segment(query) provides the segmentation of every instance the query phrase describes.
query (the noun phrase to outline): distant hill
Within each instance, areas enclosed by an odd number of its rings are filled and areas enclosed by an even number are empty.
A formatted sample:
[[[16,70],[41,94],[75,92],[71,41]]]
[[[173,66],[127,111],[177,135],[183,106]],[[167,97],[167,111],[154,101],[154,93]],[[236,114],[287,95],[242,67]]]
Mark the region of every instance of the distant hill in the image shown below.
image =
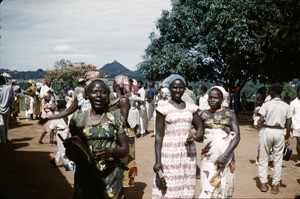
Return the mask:
[[[102,72],[110,78],[113,78],[118,75],[121,74],[127,75],[129,78],[140,79],[144,79],[143,75],[139,72],[138,71],[134,71],[130,70],[123,65],[116,61],[114,61],[114,62],[106,64],[101,68],[100,67],[101,72]]]
[[[21,71],[5,69],[0,69],[0,73],[4,73],[5,72],[11,75],[13,79],[23,80],[36,79],[42,78],[46,75],[46,71],[45,71],[41,69],[36,70],[38,71]]]

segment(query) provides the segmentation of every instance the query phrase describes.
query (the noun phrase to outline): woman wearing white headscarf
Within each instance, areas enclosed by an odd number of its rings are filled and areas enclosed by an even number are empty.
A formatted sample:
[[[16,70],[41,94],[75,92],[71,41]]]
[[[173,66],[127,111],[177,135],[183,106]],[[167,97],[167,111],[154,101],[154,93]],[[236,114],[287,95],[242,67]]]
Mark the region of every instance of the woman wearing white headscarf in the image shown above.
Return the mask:
[[[231,198],[234,190],[234,162],[232,161],[234,148],[236,148],[240,140],[240,134],[238,122],[234,111],[225,107],[228,105],[227,100],[228,94],[224,88],[219,86],[213,86],[208,92],[208,101],[210,108],[209,110],[204,110],[200,115],[205,128],[202,147],[202,154],[200,167],[201,171],[201,192],[199,198]]]

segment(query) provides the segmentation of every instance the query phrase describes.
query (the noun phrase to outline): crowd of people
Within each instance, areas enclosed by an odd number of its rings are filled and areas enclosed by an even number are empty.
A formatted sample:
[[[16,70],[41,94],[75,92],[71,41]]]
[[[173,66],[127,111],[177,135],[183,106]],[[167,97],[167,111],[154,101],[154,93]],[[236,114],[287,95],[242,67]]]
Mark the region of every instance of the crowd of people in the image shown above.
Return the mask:
[[[239,111],[245,112],[247,100],[245,93],[240,96],[240,87],[236,87],[231,94],[223,87],[218,85],[208,88],[202,84],[199,88],[199,99],[185,78],[178,74],[173,74],[167,77],[159,83],[152,81],[146,82],[129,78],[125,75],[116,75],[111,86],[105,79],[101,78],[99,71],[89,71],[77,80],[77,87],[68,89],[63,99],[59,99],[51,85],[52,79],[46,76],[43,83],[29,80],[27,89],[22,92],[17,80],[12,80],[9,75],[0,75],[0,144],[8,144],[8,125],[9,119],[17,120],[20,113],[20,96],[25,97],[25,116],[30,120],[38,119],[41,126],[41,135],[37,144],[44,144],[44,136],[49,133],[49,143],[53,146],[57,146],[57,153],[49,163],[56,165],[75,168],[73,198],[122,198],[124,188],[134,186],[134,179],[138,174],[138,165],[135,159],[135,145],[136,137],[140,139],[149,133],[148,129],[149,121],[154,120],[154,130],[155,144],[154,149],[155,157],[152,198],[195,198],[196,179],[200,178],[201,185],[200,198],[231,198],[234,192],[235,172],[235,149],[241,140],[238,118]],[[297,138],[297,160],[296,165],[300,167],[300,86],[297,90],[297,97],[289,104],[280,99],[284,87],[279,84],[274,84],[269,89],[269,97],[263,100],[261,96],[257,96],[253,118],[255,127],[259,128],[257,165],[261,192],[268,192],[267,175],[268,163],[272,161],[274,174],[270,193],[277,194],[279,190],[284,147],[289,145],[291,135]],[[202,142],[201,149],[196,149],[195,142]],[[202,159],[197,166],[197,157]],[[233,102],[231,107],[231,98]]]

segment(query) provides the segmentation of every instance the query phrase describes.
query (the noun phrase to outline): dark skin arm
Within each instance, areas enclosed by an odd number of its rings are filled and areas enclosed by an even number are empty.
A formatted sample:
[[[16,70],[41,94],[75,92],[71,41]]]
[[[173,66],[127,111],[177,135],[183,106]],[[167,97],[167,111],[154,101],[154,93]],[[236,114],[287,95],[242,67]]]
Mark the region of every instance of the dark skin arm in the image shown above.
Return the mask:
[[[71,104],[68,108],[58,113],[59,114],[54,114],[45,118],[40,119],[38,123],[42,125],[43,124],[47,122],[49,120],[58,119],[66,117],[71,114],[75,112],[79,107],[78,106],[78,102],[76,98],[75,98]]]
[[[165,126],[165,116],[163,116],[160,112],[156,111],[156,127],[155,144],[155,164],[153,168],[154,172],[157,174],[160,169],[163,171],[162,165],[161,162],[161,152],[162,144],[164,136]]]
[[[290,118],[286,119],[286,126],[285,124],[286,132],[285,139],[287,147],[290,143],[289,142],[290,134],[291,130],[292,120],[293,119]]]
[[[194,141],[201,142],[203,140],[204,130],[204,125],[198,112],[197,112],[193,114],[193,119],[192,124],[193,126],[196,130],[195,136],[192,134],[189,135],[187,139],[185,144],[187,145],[193,142]]]
[[[236,115],[235,116],[234,112],[231,118],[231,131],[233,131],[236,133],[235,137],[231,141],[228,147],[224,153],[220,156],[218,158],[216,162],[219,168],[224,168],[228,160],[229,159],[233,156],[233,152],[235,148],[236,148],[239,143],[241,138],[240,137],[240,131]]]

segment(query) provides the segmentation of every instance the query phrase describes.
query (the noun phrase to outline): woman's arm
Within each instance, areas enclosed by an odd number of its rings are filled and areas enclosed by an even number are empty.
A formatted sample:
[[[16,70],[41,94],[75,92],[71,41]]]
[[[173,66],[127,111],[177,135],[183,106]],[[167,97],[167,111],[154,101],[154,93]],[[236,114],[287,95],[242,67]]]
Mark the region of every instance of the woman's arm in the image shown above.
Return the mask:
[[[239,126],[236,115],[237,114],[233,113],[231,119],[231,131],[234,131],[236,135],[235,136],[231,141],[227,149],[226,150],[221,156],[223,159],[228,159],[228,158],[232,153],[239,143],[240,141],[240,131]]]
[[[165,116],[163,116],[160,112],[156,111],[156,124],[155,129],[156,127],[155,144],[155,164],[153,168],[154,172],[157,173],[161,169],[162,171],[161,156],[161,152],[162,144],[164,136],[165,126]]]
[[[204,125],[198,112],[197,112],[193,114],[193,119],[192,124],[196,130],[195,139],[195,141],[199,142],[203,141],[204,129]]]

